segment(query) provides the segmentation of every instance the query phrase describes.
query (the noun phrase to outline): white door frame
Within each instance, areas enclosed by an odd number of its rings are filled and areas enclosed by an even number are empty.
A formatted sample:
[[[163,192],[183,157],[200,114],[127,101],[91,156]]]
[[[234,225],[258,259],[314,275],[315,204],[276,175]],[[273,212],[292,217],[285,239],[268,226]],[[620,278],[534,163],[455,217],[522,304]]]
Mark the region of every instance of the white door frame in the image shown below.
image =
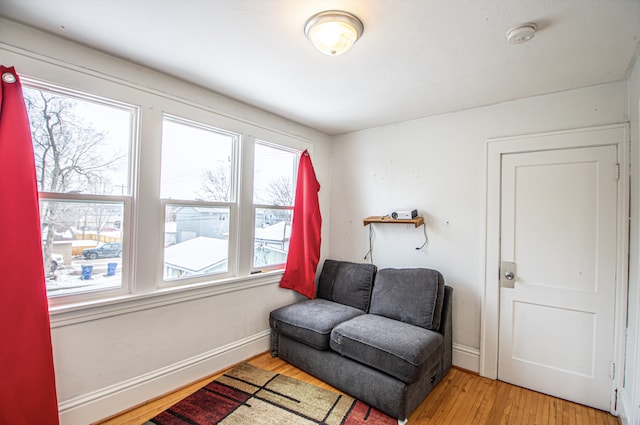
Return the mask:
[[[628,216],[629,206],[629,127],[628,123],[501,138],[490,139],[485,142],[486,194],[484,287],[481,312],[480,359],[480,375],[497,380],[498,364],[498,347],[500,292],[499,288],[501,167],[502,155],[513,153],[564,148],[612,145],[617,146],[620,174],[617,197],[618,201],[617,234],[617,258],[615,312],[614,356],[616,367],[614,387],[621,389],[623,374],[625,319],[626,315],[628,246],[629,236]],[[568,134],[581,134],[575,141],[568,145],[564,142],[560,145],[560,138]],[[612,403],[611,412],[614,413],[616,403]]]

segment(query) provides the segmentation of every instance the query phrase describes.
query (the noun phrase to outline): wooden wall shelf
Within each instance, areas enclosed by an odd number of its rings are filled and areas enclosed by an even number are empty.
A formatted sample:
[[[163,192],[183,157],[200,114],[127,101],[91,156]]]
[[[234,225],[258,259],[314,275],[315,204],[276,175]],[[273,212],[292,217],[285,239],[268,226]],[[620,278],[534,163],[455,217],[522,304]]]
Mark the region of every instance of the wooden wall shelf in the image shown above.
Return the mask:
[[[414,224],[416,228],[424,224],[424,219],[422,216],[418,216],[412,219],[393,219],[388,216],[372,216],[364,219],[364,226],[374,223],[382,223],[405,224]]]

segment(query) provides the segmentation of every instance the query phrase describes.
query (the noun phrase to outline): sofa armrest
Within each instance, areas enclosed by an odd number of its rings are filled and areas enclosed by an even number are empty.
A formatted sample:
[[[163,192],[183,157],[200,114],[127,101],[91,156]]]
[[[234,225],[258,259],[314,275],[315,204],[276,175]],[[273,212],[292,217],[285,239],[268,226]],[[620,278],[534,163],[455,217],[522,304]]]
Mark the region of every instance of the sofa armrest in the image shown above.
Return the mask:
[[[442,377],[444,377],[452,366],[452,306],[453,288],[449,286],[445,286],[444,297],[440,327],[440,332],[444,337],[444,353],[442,367]]]

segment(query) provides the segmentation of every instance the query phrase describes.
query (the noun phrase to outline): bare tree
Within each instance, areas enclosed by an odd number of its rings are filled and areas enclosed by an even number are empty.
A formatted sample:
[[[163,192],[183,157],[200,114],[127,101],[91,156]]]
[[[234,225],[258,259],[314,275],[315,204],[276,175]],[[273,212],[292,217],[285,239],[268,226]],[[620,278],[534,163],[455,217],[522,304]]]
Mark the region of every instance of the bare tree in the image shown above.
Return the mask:
[[[223,165],[219,165],[202,173],[201,190],[198,195],[202,200],[211,201],[230,202],[230,181],[229,168]],[[293,196],[291,179],[283,176],[279,176],[271,179],[264,190],[257,194],[256,202],[268,205],[285,206],[289,206],[293,205]]]
[[[80,105],[71,98],[36,89],[24,88],[24,96],[29,116],[34,149],[38,187],[41,192],[76,193],[96,193],[109,184],[105,171],[123,157],[116,155],[105,155],[101,147],[106,135],[102,132],[96,130],[91,124],[80,119],[76,112]],[[55,230],[55,224],[59,222],[66,210],[60,202],[46,202],[42,214],[42,232],[45,239],[43,246],[46,271],[51,270],[51,251]]]
[[[293,196],[291,179],[283,176],[278,177],[270,180],[266,188],[267,196],[266,203],[278,206],[289,206],[293,205]]]
[[[213,169],[205,170],[202,174],[201,188],[200,197],[204,200],[209,201],[230,202],[230,183],[229,168],[223,165],[219,165]]]
[[[105,137],[104,133],[96,130],[90,123],[83,122],[75,113],[78,104],[73,99],[39,90],[25,89],[25,99],[30,119],[34,149],[39,190],[46,192],[62,192],[95,193],[106,180],[104,171],[123,157],[118,155],[106,156],[100,147]]]

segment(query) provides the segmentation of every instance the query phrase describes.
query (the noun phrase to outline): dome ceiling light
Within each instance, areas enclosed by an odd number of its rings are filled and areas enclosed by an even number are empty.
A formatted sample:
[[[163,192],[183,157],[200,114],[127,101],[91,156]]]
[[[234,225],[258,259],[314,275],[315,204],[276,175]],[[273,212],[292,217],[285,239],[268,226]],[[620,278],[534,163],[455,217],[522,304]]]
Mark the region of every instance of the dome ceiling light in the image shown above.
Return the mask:
[[[506,37],[509,43],[514,44],[521,44],[529,41],[534,38],[536,32],[537,26],[535,23],[526,23],[510,29],[507,33]]]
[[[331,56],[335,56],[343,54],[349,50],[362,34],[364,29],[363,23],[355,16],[347,12],[334,10],[317,13],[307,21],[305,28],[305,34],[318,51]]]

